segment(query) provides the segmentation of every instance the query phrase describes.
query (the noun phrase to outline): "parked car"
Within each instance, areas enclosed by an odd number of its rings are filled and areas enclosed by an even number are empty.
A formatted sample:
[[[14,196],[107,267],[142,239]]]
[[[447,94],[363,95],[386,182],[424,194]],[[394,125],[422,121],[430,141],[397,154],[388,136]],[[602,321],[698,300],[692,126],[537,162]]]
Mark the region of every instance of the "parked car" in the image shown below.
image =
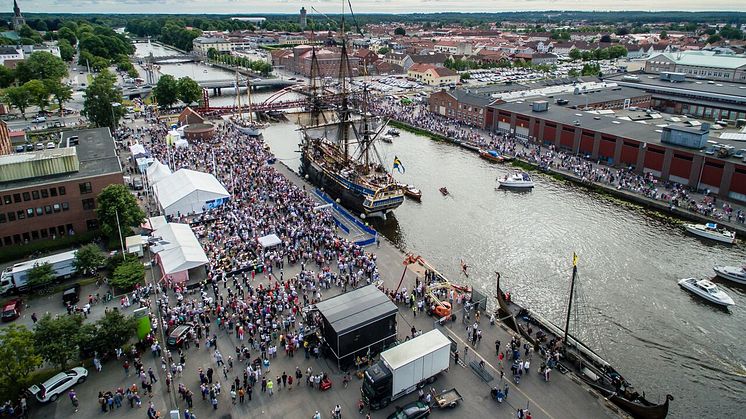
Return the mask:
[[[35,150],[44,150],[45,146],[44,143],[37,143],[35,148],[37,149]]]
[[[416,419],[428,417],[430,413],[430,407],[426,404],[420,401],[416,401],[407,404],[401,407],[397,407],[395,412],[388,416],[388,419]]]
[[[33,151],[34,149],[34,145],[29,143],[28,142],[25,146],[26,151]]]
[[[38,116],[33,119],[34,124],[35,123],[39,123],[46,122],[46,117],[42,116]]]
[[[49,149],[54,149],[56,147],[54,142],[51,142],[51,141],[47,143],[46,148]]]
[[[142,178],[138,177],[137,177],[133,179],[133,188],[136,190],[142,190],[143,188],[143,183]]]
[[[86,380],[88,373],[87,369],[80,367],[75,367],[70,370],[62,372],[52,377],[43,383],[31,386],[28,391],[37,398],[38,401],[44,403],[57,400],[59,396],[72,386],[76,384],[82,383]]]
[[[14,320],[20,317],[20,313],[23,307],[23,303],[21,299],[14,299],[5,304],[2,313],[1,318],[3,322],[9,322]]]
[[[193,324],[188,323],[177,326],[170,332],[166,341],[167,346],[171,348],[180,348],[186,340],[188,336],[191,332],[193,328]]]
[[[24,152],[25,151],[25,147],[22,145],[18,145],[17,147],[16,145],[15,151],[18,153]]]

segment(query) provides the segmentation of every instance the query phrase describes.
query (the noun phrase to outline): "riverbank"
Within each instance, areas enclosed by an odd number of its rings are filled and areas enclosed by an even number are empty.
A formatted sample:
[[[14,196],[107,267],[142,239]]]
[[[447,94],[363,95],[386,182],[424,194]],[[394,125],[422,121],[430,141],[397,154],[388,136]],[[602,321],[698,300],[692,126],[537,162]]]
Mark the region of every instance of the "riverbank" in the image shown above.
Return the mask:
[[[568,181],[593,191],[639,205],[646,209],[654,211],[658,214],[668,218],[672,217],[676,219],[701,223],[717,223],[731,230],[736,231],[738,235],[746,236],[746,225],[713,218],[678,207],[671,207],[667,203],[625,190],[615,188],[602,183],[585,181],[572,173],[554,168],[544,169],[533,163],[524,159],[516,158],[510,164],[524,170],[544,173],[557,179]],[[439,141],[448,142],[477,153],[474,146],[433,133],[400,121],[391,121],[388,125]]]

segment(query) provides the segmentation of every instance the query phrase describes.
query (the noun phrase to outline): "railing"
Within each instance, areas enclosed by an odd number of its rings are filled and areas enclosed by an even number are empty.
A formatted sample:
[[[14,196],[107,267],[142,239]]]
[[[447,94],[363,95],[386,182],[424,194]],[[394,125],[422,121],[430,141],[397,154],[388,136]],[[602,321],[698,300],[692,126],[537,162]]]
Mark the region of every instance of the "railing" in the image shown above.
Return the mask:
[[[315,188],[314,193],[325,202],[333,207],[337,213],[342,215],[347,221],[351,222],[359,229],[371,237],[359,240],[355,240],[354,243],[363,247],[373,244],[377,242],[377,231],[369,227],[349,213],[347,210],[322,191]],[[335,224],[345,226],[341,228],[349,235],[349,229],[339,220],[335,216]]]

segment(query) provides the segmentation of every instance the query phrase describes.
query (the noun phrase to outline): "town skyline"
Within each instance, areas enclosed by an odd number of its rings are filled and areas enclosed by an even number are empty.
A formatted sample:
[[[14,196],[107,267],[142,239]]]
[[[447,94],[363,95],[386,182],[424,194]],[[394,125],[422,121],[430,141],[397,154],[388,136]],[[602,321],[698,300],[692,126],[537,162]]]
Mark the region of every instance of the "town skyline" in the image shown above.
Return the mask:
[[[692,0],[683,0],[669,6],[665,4],[650,9],[650,2],[643,0],[623,0],[612,6],[600,1],[593,1],[580,3],[570,0],[530,0],[517,7],[514,2],[502,0],[491,0],[472,3],[466,3],[455,0],[404,0],[395,2],[390,0],[364,0],[353,2],[354,13],[373,13],[392,14],[452,12],[474,13],[478,12],[545,11],[549,12],[568,11],[621,11],[640,12],[689,11],[693,12],[710,11],[740,11],[740,2],[733,0],[717,0],[705,3]],[[165,0],[155,4],[150,0],[78,0],[73,10],[69,2],[58,0],[20,0],[19,4],[25,13],[102,13],[135,14],[149,13],[160,14],[275,14],[295,14],[302,6],[309,10],[309,15],[316,14],[311,8],[325,14],[337,14],[342,10],[337,0],[310,1],[263,1],[219,0],[215,1],[203,0]]]

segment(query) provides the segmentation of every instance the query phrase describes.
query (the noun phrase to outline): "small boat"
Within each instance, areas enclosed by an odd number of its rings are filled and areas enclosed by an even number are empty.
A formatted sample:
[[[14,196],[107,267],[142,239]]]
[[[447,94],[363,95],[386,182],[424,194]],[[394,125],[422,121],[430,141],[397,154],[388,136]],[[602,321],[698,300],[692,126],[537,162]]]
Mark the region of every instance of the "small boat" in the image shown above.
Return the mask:
[[[422,194],[421,190],[420,190],[413,185],[405,184],[401,183],[397,185],[399,186],[403,192],[405,196],[417,201],[421,201]]]
[[[742,284],[746,284],[746,267],[722,266],[714,266],[713,269],[719,277],[735,282]]]
[[[534,183],[530,176],[527,173],[524,172],[511,175],[507,175],[502,179],[498,179],[498,187],[502,188],[523,189],[530,189],[534,187]]]
[[[736,233],[723,228],[718,228],[717,223],[708,223],[706,224],[685,224],[685,229],[692,234],[705,238],[725,243],[731,244],[735,243]]]
[[[208,71],[209,70],[205,69],[204,68],[203,73],[207,73]]]
[[[443,196],[445,196],[449,195],[449,192],[446,187],[441,187],[439,190]]]
[[[685,278],[678,282],[681,287],[715,304],[727,307],[727,306],[735,304],[733,299],[716,285],[707,279],[698,280],[694,278]]]
[[[493,150],[480,150],[479,153],[480,157],[489,161],[497,163],[501,163],[505,162],[505,160],[497,151]]]
[[[400,135],[400,131],[399,130],[395,128],[392,128],[388,130],[386,134],[392,136],[398,136]]]
[[[393,143],[393,138],[391,135],[387,134],[381,137],[381,140],[386,143]]]

